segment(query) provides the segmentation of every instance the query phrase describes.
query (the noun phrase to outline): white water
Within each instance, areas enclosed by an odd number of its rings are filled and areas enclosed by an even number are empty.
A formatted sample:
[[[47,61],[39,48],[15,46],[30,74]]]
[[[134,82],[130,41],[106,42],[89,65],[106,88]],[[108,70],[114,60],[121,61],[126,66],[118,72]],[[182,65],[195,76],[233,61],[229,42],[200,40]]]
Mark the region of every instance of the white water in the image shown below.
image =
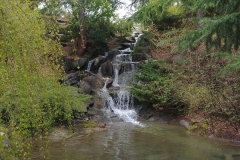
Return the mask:
[[[112,112],[115,114],[125,122],[130,122],[137,125],[144,127],[144,125],[137,121],[137,113],[133,107],[134,105],[133,98],[130,92],[121,90],[115,95],[114,94],[114,98],[110,97],[109,97],[104,101],[103,106],[103,110],[107,112],[107,114],[111,114]]]
[[[98,70],[98,73],[101,74],[102,74],[102,70],[101,72],[102,68],[101,65]]]
[[[106,92],[107,92],[107,86],[106,88],[109,78],[103,78],[104,82],[104,87],[101,89]]]
[[[127,48],[123,50],[119,50],[121,54],[126,53],[124,52],[129,52],[133,51],[129,48]]]
[[[137,119],[137,113],[134,108],[134,101],[131,93],[125,89],[126,87],[130,85],[130,83],[129,82],[133,80],[134,71],[138,68],[137,67],[138,62],[132,62],[132,56],[129,54],[124,54],[127,52],[131,52],[131,48],[127,48],[125,49],[120,51],[121,54],[116,55],[112,63],[113,63],[114,75],[114,79],[112,85],[114,87],[119,87],[118,91],[111,97],[112,96],[105,97],[105,99],[103,99],[103,109],[107,114],[111,115],[111,112],[115,114],[125,122],[130,122],[137,125],[141,126],[145,126],[144,125],[138,122]],[[106,86],[108,79],[105,79],[105,83],[103,88],[101,90],[108,93]]]
[[[87,71],[90,72],[92,64],[94,61],[94,59],[88,62],[88,64]]]
[[[120,65],[118,63],[114,63],[113,65],[114,71],[114,80],[112,86],[119,86],[118,82],[118,78],[120,67],[119,69]]]

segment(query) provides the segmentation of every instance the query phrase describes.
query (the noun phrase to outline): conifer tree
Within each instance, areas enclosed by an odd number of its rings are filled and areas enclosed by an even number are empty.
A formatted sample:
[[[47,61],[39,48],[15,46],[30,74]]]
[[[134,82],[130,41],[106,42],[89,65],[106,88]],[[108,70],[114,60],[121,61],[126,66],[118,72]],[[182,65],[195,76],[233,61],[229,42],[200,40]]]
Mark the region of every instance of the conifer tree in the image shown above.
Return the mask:
[[[205,0],[195,1],[192,4],[192,12],[196,13],[199,9],[203,11],[204,16],[201,20],[202,27],[192,30],[188,30],[184,32],[183,36],[176,39],[171,39],[180,43],[177,49],[180,49],[186,52],[189,48],[192,49],[198,46],[201,42],[205,42],[208,52],[211,48],[215,48],[220,51],[224,51],[231,52],[234,48],[236,51],[239,47],[240,43],[240,1],[232,0],[224,0],[226,1],[218,0],[212,0],[208,1]]]

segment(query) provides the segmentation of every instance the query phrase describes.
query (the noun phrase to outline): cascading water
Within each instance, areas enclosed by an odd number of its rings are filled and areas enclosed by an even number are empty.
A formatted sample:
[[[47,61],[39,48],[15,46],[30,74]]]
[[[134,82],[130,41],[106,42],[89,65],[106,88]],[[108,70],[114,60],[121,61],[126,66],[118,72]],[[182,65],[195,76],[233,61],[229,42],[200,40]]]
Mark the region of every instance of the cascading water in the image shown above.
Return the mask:
[[[123,50],[119,50],[121,54],[125,53],[126,52],[131,52],[130,46],[129,48],[127,48]]]
[[[115,94],[113,99],[111,96],[105,99],[103,105],[103,109],[107,114],[111,114],[112,112],[115,114],[125,122],[130,122],[137,125],[141,126],[145,126],[144,125],[137,121],[137,113],[134,108],[133,109],[134,103],[133,98],[130,92],[122,90],[121,90]]]
[[[137,113],[134,108],[134,101],[132,95],[128,90],[130,87],[130,83],[133,79],[134,72],[137,68],[138,62],[132,62],[132,56],[129,54],[124,54],[131,52],[131,48],[126,48],[128,49],[120,50],[120,54],[115,57],[112,63],[113,64],[114,74],[114,79],[112,85],[112,86],[114,88],[114,92],[112,97],[109,93],[109,96],[104,98],[103,101],[103,105],[102,109],[109,115],[113,113],[115,114],[125,122],[130,122],[137,125],[141,126],[145,126],[144,125],[137,121]],[[107,87],[106,89],[107,79],[103,88],[102,91],[108,92]]]
[[[94,60],[95,59],[91,60],[88,62],[87,71],[90,72],[92,64],[93,64]]]

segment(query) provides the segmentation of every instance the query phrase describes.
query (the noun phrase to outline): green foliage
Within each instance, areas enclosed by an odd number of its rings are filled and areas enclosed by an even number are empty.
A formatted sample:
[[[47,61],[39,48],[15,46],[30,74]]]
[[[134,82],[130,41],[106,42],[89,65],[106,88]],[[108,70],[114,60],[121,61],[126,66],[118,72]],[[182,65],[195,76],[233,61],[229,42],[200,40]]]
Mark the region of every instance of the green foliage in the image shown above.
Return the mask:
[[[79,4],[75,3],[73,9],[78,6],[78,9],[73,11],[73,15],[74,17],[72,20],[72,24],[73,32],[77,33],[78,33],[80,28],[79,29],[78,18],[78,13],[79,5],[83,5],[84,7],[85,15],[84,19],[85,19],[87,34],[88,39],[90,39],[94,40],[98,42],[106,42],[107,38],[110,36],[112,31],[110,18],[114,16],[114,12],[116,8],[114,4],[104,0],[91,0],[89,1],[85,1],[84,4]]]
[[[14,0],[10,1],[4,0],[0,2],[0,15],[1,19],[0,28],[0,74],[0,126],[6,129],[3,132],[5,136],[0,136],[0,153],[4,159],[27,159],[30,153],[32,144],[32,137],[38,140],[44,138],[41,136],[47,134],[50,127],[55,123],[61,121],[69,121],[73,118],[71,110],[75,109],[79,111],[83,111],[85,107],[84,103],[89,97],[82,95],[76,95],[66,86],[59,84],[58,80],[63,78],[60,73],[63,71],[60,66],[59,57],[61,54],[61,48],[57,43],[43,36],[46,32],[45,25],[41,17],[36,10],[31,9],[27,0],[24,4],[19,0]],[[7,137],[11,141],[10,145],[6,146],[5,141]]]
[[[133,16],[133,18],[136,22],[144,24],[146,26],[148,26],[153,23],[154,24],[155,24],[158,29],[161,30],[179,27],[181,26],[181,19],[183,12],[181,5],[175,6],[173,4],[171,0],[166,1],[160,0],[154,0],[156,1],[152,1],[141,7],[140,8]]]
[[[220,51],[224,51],[231,52],[233,48],[236,50],[239,48],[240,42],[239,44],[240,34],[240,24],[238,20],[240,17],[239,6],[240,6],[238,1],[231,0],[223,1],[219,0],[215,0],[207,1],[202,0],[192,3],[193,6],[191,12],[196,12],[200,9],[205,13],[206,17],[198,19],[198,23],[201,23],[201,27],[197,28],[197,30],[195,26],[192,30],[183,30],[181,36],[176,38],[175,37],[165,42],[175,41],[173,42],[179,42],[179,44],[175,50],[176,51],[180,50],[184,52],[188,51],[189,48],[191,50],[197,47],[200,43],[205,42],[207,51],[209,51],[213,48]],[[208,14],[209,10],[211,10],[211,14]]]
[[[132,88],[131,91],[134,97],[141,101],[148,101],[153,103],[155,108],[163,107],[170,112],[178,114],[182,112],[183,106],[183,105],[180,100],[180,98],[178,94],[175,89],[175,84],[174,86],[173,81],[171,78],[171,71],[168,67],[167,69],[167,64],[162,61],[158,61],[148,60],[148,62],[142,64],[140,68],[137,72],[135,76],[136,80],[140,81],[138,82],[140,83],[135,83]]]
[[[209,126],[208,125],[204,123],[205,124],[199,123],[195,123],[193,124],[188,127],[188,131],[197,133],[201,135],[205,135],[209,130]]]
[[[98,123],[97,123],[93,121],[85,121],[84,123],[84,127],[87,128],[94,128],[98,126]]]
[[[161,70],[150,69],[155,65],[143,66],[140,69],[141,73],[137,74],[140,84],[134,84],[133,93],[138,99],[152,102],[157,106],[171,106],[173,103],[165,103],[169,100],[173,100],[185,104],[188,114],[205,119],[201,123],[195,124],[189,128],[201,134],[220,134],[222,136],[231,134],[238,135],[240,126],[239,89],[239,53],[240,13],[240,1],[230,0],[212,0],[208,1],[204,0],[195,1],[187,0],[183,0],[176,5],[176,1],[172,0],[168,1],[152,0],[140,7],[140,9],[134,16],[135,20],[148,26],[153,22],[157,28],[147,42],[157,42],[159,47],[162,49],[166,46],[176,53],[180,51],[187,53],[183,55],[168,55],[168,58],[172,60],[172,64],[168,64],[168,68],[170,67],[173,73],[163,74]],[[171,21],[171,16],[176,16],[181,24],[177,27],[168,22],[164,27],[164,20],[170,18]],[[163,22],[160,26],[157,22]],[[162,26],[164,30],[160,30]]]
[[[122,37],[124,37],[129,36],[132,31],[133,26],[133,22],[129,19],[117,19],[114,23],[115,30],[114,32],[118,35]]]

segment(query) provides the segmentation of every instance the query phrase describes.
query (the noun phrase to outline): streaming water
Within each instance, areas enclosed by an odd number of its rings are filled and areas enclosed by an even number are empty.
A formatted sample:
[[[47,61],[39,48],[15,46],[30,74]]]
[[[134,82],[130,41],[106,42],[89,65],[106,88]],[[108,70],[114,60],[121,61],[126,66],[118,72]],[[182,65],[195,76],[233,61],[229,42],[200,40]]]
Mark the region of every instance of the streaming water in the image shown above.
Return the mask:
[[[103,100],[102,110],[106,112],[109,116],[113,113],[115,114],[125,122],[130,122],[132,123],[143,127],[144,125],[137,121],[137,113],[134,108],[134,101],[132,95],[127,89],[127,86],[131,83],[129,83],[133,78],[134,72],[136,68],[135,65],[138,63],[133,63],[132,60],[132,56],[129,54],[125,54],[126,52],[130,52],[131,50],[130,48],[126,48],[128,49],[120,50],[120,54],[115,57],[112,63],[113,63],[114,73],[114,80],[112,85],[113,87],[117,87],[118,86],[120,88],[115,89],[115,93],[111,96],[108,97],[104,99]],[[107,91],[104,84],[104,91]],[[121,74],[119,76],[119,74],[121,70]]]
[[[91,60],[88,62],[87,71],[90,72],[92,64],[93,64],[94,60],[95,59]]]

